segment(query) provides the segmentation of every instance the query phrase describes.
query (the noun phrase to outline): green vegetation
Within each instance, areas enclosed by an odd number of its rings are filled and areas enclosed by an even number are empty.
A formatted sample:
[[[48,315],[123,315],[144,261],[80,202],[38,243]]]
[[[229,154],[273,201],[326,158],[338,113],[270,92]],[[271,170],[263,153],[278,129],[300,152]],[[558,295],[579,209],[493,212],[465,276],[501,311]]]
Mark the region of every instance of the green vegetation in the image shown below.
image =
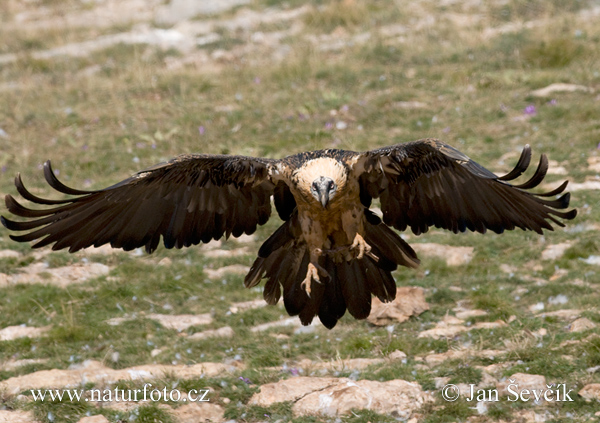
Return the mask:
[[[49,158],[62,181],[76,188],[97,189],[112,185],[133,173],[181,153],[225,153],[277,157],[306,150],[328,148],[364,150],[427,137],[441,138],[500,175],[515,166],[521,147],[531,144],[535,157],[544,152],[552,160],[547,182],[554,187],[566,178],[578,183],[597,180],[598,171],[589,168],[588,159],[597,158],[600,135],[597,89],[600,84],[600,26],[580,12],[596,3],[584,0],[489,1],[474,7],[472,3],[419,1],[406,8],[390,0],[255,0],[249,5],[213,16],[215,40],[186,50],[142,44],[115,44],[74,56],[42,56],[36,52],[134,29],[134,25],[67,27],[13,26],[16,9],[0,1],[0,59],[15,53],[16,60],[0,60],[0,193],[16,194],[12,178],[19,171],[27,188],[37,195],[52,196],[39,167]],[[572,205],[580,210],[576,220],[543,236],[518,230],[502,234],[454,234],[433,229],[420,237],[409,234],[409,242],[475,247],[470,263],[450,267],[444,258],[423,257],[419,270],[399,269],[395,274],[398,285],[424,287],[430,309],[420,316],[384,329],[344,316],[334,330],[297,331],[291,326],[253,333],[250,327],[287,317],[282,305],[231,312],[232,303],[262,299],[261,289],[244,290],[241,274],[210,280],[207,271],[230,265],[250,266],[262,241],[281,223],[276,215],[245,242],[224,241],[219,248],[242,253],[210,258],[205,247],[176,250],[159,249],[151,256],[124,253],[33,252],[29,246],[11,241],[6,230],[0,230],[0,249],[19,253],[0,257],[0,329],[11,326],[49,327],[44,336],[0,341],[0,363],[25,359],[45,359],[21,367],[0,369],[0,381],[42,370],[65,369],[92,359],[116,369],[145,364],[237,363],[241,369],[218,377],[179,379],[166,374],[161,383],[175,385],[184,391],[206,386],[229,420],[246,421],[334,422],[324,417],[294,417],[291,401],[264,408],[247,403],[261,385],[294,376],[292,369],[301,360],[337,362],[353,358],[382,358],[399,349],[407,354],[406,360],[387,361],[353,373],[341,365],[333,375],[386,382],[398,378],[418,383],[436,398],[419,409],[419,422],[456,422],[474,416],[476,422],[517,421],[526,405],[504,402],[491,404],[482,416],[463,398],[451,404],[439,397],[439,378],[449,378],[449,383],[481,383],[484,366],[500,364],[496,378],[520,372],[544,375],[549,382],[564,382],[579,388],[588,383],[600,383],[600,372],[586,370],[600,365],[600,293],[600,267],[588,258],[600,255],[600,203],[595,189],[572,192]],[[0,391],[0,408],[31,410],[39,421],[75,422],[95,407],[86,402],[37,402]],[[445,340],[418,336],[456,312],[458,306],[486,311],[487,315],[465,318],[467,325],[501,320],[503,326],[463,331]],[[112,422],[173,422],[168,404],[145,404],[134,411],[100,410]],[[56,270],[88,262],[105,264],[111,271],[76,284],[48,284]],[[292,20],[268,21],[244,29],[224,22],[250,11],[291,11],[306,5]],[[579,398],[572,404],[545,404],[556,420],[592,421],[596,406]],[[213,323],[178,330],[165,327],[148,317],[152,314],[211,314]],[[424,357],[464,349],[505,351],[493,359],[474,356],[428,365]],[[86,10],[94,5],[72,0],[42,0],[51,16]],[[551,313],[571,308],[597,325],[584,332],[570,332],[570,320]],[[531,92],[557,82],[596,88],[596,93],[579,90],[537,97]],[[349,423],[396,421],[396,417],[358,409],[340,420]],[[2,282],[41,262],[46,264],[39,281]],[[190,339],[192,334],[229,325],[236,334],[230,338]],[[540,259],[547,245],[571,242],[564,255],[556,260]],[[534,310],[541,302],[549,314],[544,317]],[[168,28],[164,24],[149,22],[149,28]],[[117,386],[140,388],[138,381]]]

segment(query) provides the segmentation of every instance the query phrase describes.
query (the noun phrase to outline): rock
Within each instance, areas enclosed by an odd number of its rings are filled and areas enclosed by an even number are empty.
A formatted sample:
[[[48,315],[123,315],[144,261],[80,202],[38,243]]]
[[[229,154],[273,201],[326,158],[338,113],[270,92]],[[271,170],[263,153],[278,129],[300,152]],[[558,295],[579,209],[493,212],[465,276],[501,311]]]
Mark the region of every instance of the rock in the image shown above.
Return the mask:
[[[547,97],[555,93],[560,92],[573,92],[577,91],[588,92],[593,92],[592,89],[585,86],[573,84],[563,83],[553,83],[543,88],[532,91],[530,95],[537,97]]]
[[[557,268],[554,273],[549,279],[549,281],[555,281],[563,277],[564,276],[568,275],[568,270],[566,269]]]
[[[427,108],[428,104],[423,102],[417,101],[397,101],[392,103],[392,107],[400,109],[420,109]]]
[[[407,354],[399,350],[396,350],[392,352],[386,357],[391,360],[403,360],[407,358]]]
[[[431,366],[436,366],[449,359],[456,359],[464,357],[467,353],[467,350],[448,350],[447,352],[427,355],[425,358],[426,363]]]
[[[186,339],[193,340],[200,340],[215,337],[229,338],[233,337],[234,333],[233,329],[229,325],[221,328],[212,330],[208,330],[201,332],[195,333]]]
[[[450,359],[461,359],[465,357],[479,357],[483,358],[492,359],[506,354],[506,351],[498,350],[476,350],[465,349],[461,350],[448,350],[446,353],[430,354],[425,357],[425,362],[430,366],[436,366],[440,364],[444,361]]]
[[[233,242],[234,241],[238,243],[252,243],[256,241],[256,239],[255,235],[253,235],[243,234],[236,238],[233,238]]]
[[[319,392],[339,384],[342,381],[349,381],[349,379],[343,378],[334,378],[304,377],[300,376],[272,383],[265,384],[260,387],[260,392],[253,395],[249,402],[249,405],[256,405],[264,407],[268,407],[275,403],[290,401],[295,402],[313,392]]]
[[[146,317],[156,321],[166,328],[174,329],[180,332],[192,326],[210,324],[213,320],[212,316],[208,313],[204,314],[194,315],[189,314],[179,315],[148,314]]]
[[[551,305],[562,305],[568,303],[568,297],[563,294],[558,294],[558,295],[554,297],[552,296],[548,298],[548,304]]]
[[[172,411],[172,413],[176,419],[177,423],[187,423],[210,422],[216,423],[225,421],[223,408],[220,405],[208,402],[191,402]]]
[[[302,325],[300,321],[297,317],[291,317],[284,319],[280,320],[266,323],[255,326],[250,329],[253,332],[260,332],[268,330],[275,327],[285,326],[286,327],[301,327]],[[320,326],[321,324],[318,319],[314,319],[309,326]]]
[[[0,423],[39,423],[35,419],[32,413],[28,411],[28,412],[18,410],[14,411],[4,410],[0,410]]]
[[[424,291],[421,287],[398,287],[396,297],[393,302],[385,303],[373,297],[371,311],[367,319],[372,324],[379,326],[383,326],[408,320],[411,316],[415,316],[420,314],[429,309],[429,306],[425,300]]]
[[[73,254],[77,255],[75,256],[88,257],[94,255],[107,255],[119,253],[124,250],[112,248],[109,243],[98,247],[92,246],[79,251]],[[100,66],[100,70],[102,69]]]
[[[0,341],[5,341],[12,340],[23,337],[27,337],[31,338],[43,336],[50,328],[50,326],[42,327],[39,328],[35,327],[29,327],[25,325],[18,326],[11,326],[4,328],[0,330]]]
[[[474,247],[457,247],[433,243],[415,243],[411,245],[416,252],[421,255],[445,259],[447,266],[455,266],[467,264],[472,260],[474,249]]]
[[[47,264],[40,262],[36,262],[20,269],[19,273],[13,275],[9,275],[0,282],[0,287],[15,284],[32,284],[37,283],[47,285],[55,285],[64,288],[74,283],[82,283],[90,279],[109,274],[110,268],[104,264],[91,262],[83,263],[78,263],[67,266],[55,268],[49,268]]]
[[[456,311],[456,309],[455,308],[456,317],[459,319],[465,320],[473,317],[477,317],[484,316],[488,314],[486,311],[478,309],[466,310]]]
[[[443,325],[439,325],[435,327],[435,328],[423,331],[419,333],[418,338],[428,337],[436,339],[445,338],[452,338],[461,333],[469,330],[467,327],[459,325],[453,325],[447,326]]]
[[[170,258],[166,257],[162,259],[157,263],[159,267],[160,266],[164,266],[167,267],[172,265],[172,261]]]
[[[203,256],[209,258],[235,257],[243,256],[246,255],[251,254],[250,250],[246,247],[241,247],[243,248],[238,248],[229,250],[217,249],[205,251],[203,252]]]
[[[12,250],[0,250],[0,258],[18,258],[22,255],[16,251]]]
[[[587,190],[600,190],[600,181],[590,180],[589,180],[582,183],[570,183],[569,186],[569,191],[574,192],[574,191]]]
[[[581,261],[587,264],[594,265],[600,265],[600,256],[596,255],[591,255],[585,259],[580,258]]]
[[[110,423],[108,419],[102,415],[97,415],[93,416],[89,416],[81,418],[78,422],[79,423]]]
[[[569,241],[567,242],[561,243],[547,246],[543,251],[541,255],[541,260],[555,260],[563,256],[566,250],[572,246],[573,242]]]
[[[432,400],[430,395],[422,391],[419,383],[400,380],[393,380],[386,382],[382,382],[367,380],[353,381],[341,378],[340,383],[316,392],[312,392],[297,401],[292,408],[294,415],[299,416],[314,415],[337,416],[350,413],[351,409],[367,409],[382,414],[391,414],[401,419],[407,419],[411,417],[412,413],[426,402]]]
[[[0,391],[4,390],[12,395],[28,389],[55,388],[66,388],[79,386],[86,383],[105,384],[114,383],[120,380],[151,380],[163,377],[168,374],[176,378],[186,378],[211,377],[238,370],[240,368],[220,363],[201,363],[189,366],[183,365],[144,365],[116,370],[106,367],[100,362],[92,360],[87,360],[83,363],[66,370],[53,369],[40,371],[0,381]]]
[[[545,306],[543,302],[540,302],[533,304],[527,308],[533,313],[535,313],[541,311],[545,309]]]
[[[570,324],[569,331],[572,332],[579,332],[596,328],[596,324],[590,320],[584,317],[577,319]]]
[[[542,317],[555,317],[569,320],[573,320],[579,317],[582,311],[577,309],[563,309],[554,311],[542,313],[537,316]]]
[[[335,415],[348,413],[352,408],[367,409],[386,414],[392,413],[404,419],[409,418],[413,411],[418,408],[426,401],[432,400],[429,394],[423,392],[418,384],[399,380],[394,380],[386,382],[363,380],[357,382],[344,378],[296,377],[261,386],[261,390],[250,399],[249,404],[268,407],[275,403],[287,401],[295,402],[292,410],[296,416],[313,415]]]
[[[493,322],[478,322],[473,325],[469,327],[469,330],[474,329],[493,329],[503,327],[508,325],[504,321],[500,320],[497,320]]]
[[[465,321],[454,316],[446,315],[442,321],[438,322],[434,328],[422,332],[417,336],[420,338],[425,337],[429,337],[437,339],[444,338],[451,338],[463,332],[478,329],[494,329],[508,325],[504,322],[500,320],[492,322],[478,322],[468,327],[463,325]]]
[[[42,364],[48,362],[48,359],[23,359],[21,360],[10,360],[0,364],[0,369],[8,371],[12,371],[20,367],[33,364]]]
[[[599,172],[600,174],[600,156],[591,156],[590,158],[589,156],[587,160],[588,164],[588,170],[592,172]]]
[[[345,359],[338,358],[338,359],[325,362],[315,362],[309,359],[305,359],[301,360],[292,367],[294,367],[305,370],[305,372],[309,374],[316,370],[325,370],[331,372],[337,372],[351,370],[362,370],[373,364],[381,364],[385,362],[385,360],[380,358],[372,359],[363,358]]]
[[[515,373],[503,381],[496,383],[496,389],[505,397],[508,393],[507,389],[510,384],[517,385],[511,387],[511,391],[519,393],[523,390],[547,390],[546,381],[545,377],[541,375],[533,375],[522,373]],[[510,395],[514,397],[514,393]],[[533,400],[533,395],[530,396]]]
[[[246,275],[250,269],[248,266],[237,264],[233,264],[235,265],[226,266],[218,269],[214,269],[204,268],[203,271],[209,279],[221,279],[227,274]]]
[[[210,15],[222,13],[237,6],[247,4],[251,0],[224,0],[212,1],[178,0],[173,0],[164,8],[159,10],[161,12],[156,14],[156,18],[161,22],[167,24],[174,24],[178,22],[192,18],[199,15]]]
[[[258,300],[254,300],[243,302],[234,303],[230,306],[229,310],[233,315],[239,312],[248,310],[253,309],[265,307],[267,304],[263,298]]]
[[[579,395],[589,401],[592,400],[600,401],[600,383],[591,383],[593,384],[588,384],[583,387],[578,393]]]

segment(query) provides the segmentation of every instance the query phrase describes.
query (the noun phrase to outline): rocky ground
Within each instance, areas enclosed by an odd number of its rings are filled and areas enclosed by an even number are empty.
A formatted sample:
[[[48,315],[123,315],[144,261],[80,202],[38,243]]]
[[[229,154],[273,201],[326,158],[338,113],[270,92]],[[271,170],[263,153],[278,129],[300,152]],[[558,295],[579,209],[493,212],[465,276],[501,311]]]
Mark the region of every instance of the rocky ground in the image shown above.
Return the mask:
[[[568,176],[579,218],[556,233],[452,236],[436,230],[422,237],[405,235],[424,263],[418,272],[398,271],[398,297],[392,304],[375,301],[367,322],[344,318],[332,332],[316,322],[304,328],[280,306],[266,307],[259,290],[243,291],[241,282],[261,241],[274,224],[256,235],[148,257],[140,251],[125,253],[102,247],[71,255],[19,246],[0,232],[0,422],[190,422],[280,421],[309,422],[426,421],[599,421],[600,381],[599,189],[598,52],[600,5],[594,2],[503,2],[451,1],[385,2],[372,7],[358,0],[326,2],[139,0],[8,0],[0,5],[0,137],[3,192],[15,193],[10,180],[17,170],[32,176],[50,151],[61,157],[54,168],[73,184],[103,186],[142,167],[184,151],[230,152],[279,156],[296,149],[329,147],[362,148],[428,136],[445,137],[500,173],[511,168],[525,142],[551,155],[548,188]],[[182,401],[93,401],[90,389],[141,389],[145,383],[182,391]],[[83,400],[35,401],[32,389],[84,389]],[[574,400],[508,398],[514,385],[532,392],[557,392],[566,385]],[[208,389],[209,402],[187,401],[193,389]],[[499,393],[499,402],[489,397],[467,401],[469,391]],[[47,193],[40,180],[32,180],[33,193]],[[449,398],[455,389],[463,393],[456,402]]]

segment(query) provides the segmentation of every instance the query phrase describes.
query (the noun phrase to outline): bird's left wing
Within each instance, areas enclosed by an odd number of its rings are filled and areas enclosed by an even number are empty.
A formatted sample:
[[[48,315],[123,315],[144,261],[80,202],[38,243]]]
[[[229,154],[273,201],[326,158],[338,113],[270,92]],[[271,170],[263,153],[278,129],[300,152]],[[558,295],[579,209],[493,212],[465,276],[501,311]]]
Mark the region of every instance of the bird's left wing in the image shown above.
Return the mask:
[[[17,190],[26,199],[37,204],[53,206],[45,209],[32,209],[22,206],[10,195],[5,196],[6,207],[12,213],[27,220],[18,222],[2,217],[2,223],[10,230],[19,231],[34,230],[23,235],[11,235],[12,239],[21,242],[38,240],[34,248],[52,244],[54,250],[68,248],[72,252],[91,246],[98,246],[109,243],[114,247],[129,250],[144,246],[149,253],[157,248],[161,235],[167,248],[188,246],[231,235],[236,236],[253,233],[257,226],[266,223],[271,213],[270,197],[274,192],[270,172],[277,161],[250,157],[221,155],[182,155],[141,172],[111,187],[95,191],[82,191],[67,187],[56,178],[49,161],[44,164],[45,179],[51,187],[60,192],[75,196],[64,200],[49,200],[35,196],[25,188],[19,175],[14,179]]]
[[[361,200],[367,207],[373,198],[380,198],[384,222],[402,231],[409,227],[416,234],[426,233],[430,226],[461,232],[469,230],[483,233],[488,229],[498,233],[517,228],[533,230],[541,234],[543,229],[553,230],[551,223],[564,226],[560,219],[573,219],[576,215],[576,209],[565,212],[558,211],[569,207],[570,193],[552,199],[566,189],[567,181],[552,191],[544,193],[534,193],[528,190],[539,185],[546,175],[548,164],[546,156],[542,155],[537,169],[531,179],[519,185],[512,185],[507,182],[517,179],[529,166],[531,155],[529,146],[525,147],[515,168],[506,175],[499,177],[451,146],[434,139],[425,139],[355,154],[349,161],[361,185]]]

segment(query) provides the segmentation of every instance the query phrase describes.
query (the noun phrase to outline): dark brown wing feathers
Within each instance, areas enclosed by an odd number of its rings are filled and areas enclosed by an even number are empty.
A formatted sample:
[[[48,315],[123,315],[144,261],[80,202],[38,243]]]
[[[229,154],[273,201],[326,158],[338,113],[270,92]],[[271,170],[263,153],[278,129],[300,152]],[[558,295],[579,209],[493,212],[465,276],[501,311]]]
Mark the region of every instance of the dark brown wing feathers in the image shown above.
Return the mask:
[[[6,206],[11,213],[31,220],[17,222],[2,217],[2,222],[8,229],[18,231],[34,230],[24,235],[11,235],[12,239],[23,242],[37,240],[36,247],[54,244],[53,249],[69,248],[71,252],[94,245],[109,243],[114,247],[129,250],[143,246],[150,252],[157,248],[161,235],[167,248],[188,246],[232,235],[250,234],[267,221],[271,212],[270,197],[274,191],[268,175],[268,165],[273,161],[239,156],[185,155],[143,171],[111,187],[96,191],[83,191],[67,187],[56,178],[49,161],[44,164],[44,176],[50,186],[61,193],[76,196],[62,200],[48,200],[33,195],[25,187],[19,175],[14,179],[17,190],[25,199],[37,204],[56,206],[44,209],[32,209],[22,206],[10,194],[5,197]]]
[[[533,193],[529,190],[538,187],[548,171],[548,161],[545,155],[541,156],[538,166],[532,177],[523,184],[509,184],[523,174],[531,162],[531,149],[526,145],[515,168],[506,175],[499,177],[455,149],[437,140],[429,139],[398,145],[362,153],[359,162],[365,169],[359,177],[361,185],[361,202],[369,204],[372,198],[380,198],[384,222],[401,231],[409,227],[416,234],[424,233],[432,226],[458,232],[469,230],[484,233],[488,229],[498,233],[517,228],[533,230],[539,233],[544,229],[553,230],[552,224],[565,226],[559,219],[574,219],[577,210],[561,211],[569,206],[570,194],[566,193],[555,199],[548,199],[564,192],[567,182],[547,193]]]

